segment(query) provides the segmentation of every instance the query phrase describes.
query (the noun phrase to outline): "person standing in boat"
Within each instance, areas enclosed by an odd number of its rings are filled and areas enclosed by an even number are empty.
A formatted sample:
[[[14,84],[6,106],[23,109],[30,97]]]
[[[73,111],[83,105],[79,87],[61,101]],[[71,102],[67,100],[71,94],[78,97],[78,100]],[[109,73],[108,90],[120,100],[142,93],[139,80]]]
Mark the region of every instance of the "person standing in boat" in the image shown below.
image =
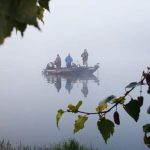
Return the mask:
[[[71,57],[69,53],[68,55],[65,59],[66,64],[67,68],[71,67],[71,64],[73,61],[72,57]]]
[[[57,56],[55,60],[56,69],[57,68],[61,68],[61,59],[58,53]]]
[[[86,49],[84,49],[84,51],[81,55],[83,62],[83,66],[84,64],[87,68],[88,66],[88,61],[87,63],[88,59],[88,53]]]

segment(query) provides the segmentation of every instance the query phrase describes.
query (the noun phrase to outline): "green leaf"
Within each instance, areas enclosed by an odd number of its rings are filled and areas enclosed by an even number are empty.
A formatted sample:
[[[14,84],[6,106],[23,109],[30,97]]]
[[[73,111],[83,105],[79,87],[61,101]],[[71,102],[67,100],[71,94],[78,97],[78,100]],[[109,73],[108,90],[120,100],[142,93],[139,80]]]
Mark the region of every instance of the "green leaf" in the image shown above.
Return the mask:
[[[82,104],[82,101],[79,101],[76,106],[77,111],[78,110]]]
[[[4,37],[0,37],[0,45],[4,43]]]
[[[116,98],[116,96],[112,95],[109,96],[104,99],[105,102],[109,102]]]
[[[143,85],[143,82],[132,82],[125,87],[126,88],[133,88],[140,85]]]
[[[111,95],[107,97],[98,104],[101,105],[102,103],[106,103],[111,101],[117,97],[113,95]]]
[[[13,29],[13,22],[8,18],[4,16],[3,17],[0,13],[0,44],[2,44],[4,42],[5,38],[10,36]]]
[[[79,101],[76,106],[75,106],[71,104],[68,105],[69,112],[70,111],[71,111],[75,113],[78,112],[79,107],[82,105],[82,101]]]
[[[25,29],[26,31],[27,24],[23,23],[16,22],[15,21],[14,26],[17,28],[15,29],[20,31],[22,36],[23,36]]]
[[[40,6],[48,10],[49,10],[49,1],[51,0],[39,0],[39,2]]]
[[[64,112],[64,110],[60,109],[59,109],[56,116],[56,120],[57,128],[59,123],[59,122]]]
[[[88,118],[86,115],[82,116],[83,115],[79,115],[77,120],[75,120],[74,129],[74,133],[75,133],[84,128],[84,125]]]
[[[4,11],[3,13],[4,15],[9,17],[10,18],[15,21],[16,20],[17,22],[24,23],[32,25],[36,25],[37,23],[36,17],[37,15],[37,9],[36,4],[37,6],[37,0],[31,0],[27,2],[26,0],[10,0],[10,1],[6,3],[6,1],[4,2],[5,4],[5,8],[1,10],[3,10]],[[4,6],[4,4],[0,4],[0,8]],[[1,14],[2,12],[0,10],[0,12]],[[5,0],[1,0],[3,1]]]
[[[76,112],[77,112],[76,106],[72,105],[73,104],[69,104],[68,107],[69,111]]]
[[[145,133],[144,138],[144,142],[150,149],[150,136],[148,137]]]
[[[41,20],[43,23],[43,19],[44,9],[48,9],[49,11],[49,0],[38,0],[40,1],[34,0],[27,1],[25,0],[0,0],[0,44],[2,44],[4,42],[5,38],[11,36],[11,33],[13,30],[15,28],[20,31],[22,35],[26,29],[27,25],[31,25],[39,29],[40,29],[38,25],[37,19]]]
[[[124,108],[129,115],[137,122],[139,118],[140,108],[140,107],[137,100],[131,100],[128,104],[124,105]]]
[[[107,103],[103,103],[97,107],[96,110],[98,113],[103,111],[103,110],[107,109],[108,106]]]
[[[147,110],[147,113],[150,114],[150,105]]]
[[[44,10],[41,6],[37,6],[37,18],[43,22],[44,24],[43,18],[44,14]]]
[[[112,103],[116,103],[123,104],[125,101],[125,97],[123,96],[118,97],[120,98],[113,99]]]
[[[145,124],[143,127],[143,131],[146,133],[150,132],[150,124]]]
[[[26,28],[27,23],[28,24],[32,25],[37,26],[36,16],[37,12],[36,5],[37,1],[35,0],[31,0],[27,2],[26,0],[11,0],[7,1],[5,0],[1,0],[0,3],[0,44],[2,44],[3,43],[5,38],[11,36],[11,33],[13,30],[15,28],[20,31],[21,31],[22,36]]]
[[[106,144],[107,142],[107,141],[110,137],[111,136],[113,135],[114,131],[114,123],[110,120],[103,118],[97,122],[97,125],[100,132]]]

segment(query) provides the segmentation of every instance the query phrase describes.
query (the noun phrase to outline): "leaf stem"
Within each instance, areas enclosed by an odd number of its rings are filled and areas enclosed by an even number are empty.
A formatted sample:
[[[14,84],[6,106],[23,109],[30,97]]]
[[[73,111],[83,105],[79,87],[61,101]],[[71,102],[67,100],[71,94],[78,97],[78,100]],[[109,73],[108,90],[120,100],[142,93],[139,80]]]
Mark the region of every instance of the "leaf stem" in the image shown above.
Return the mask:
[[[75,112],[68,110],[65,112],[79,113],[89,115],[96,115],[105,114],[109,112],[110,111],[120,103],[115,103],[114,105],[107,110],[106,111],[96,112],[91,112],[79,111],[79,110],[76,112]],[[125,96],[129,95],[130,92],[134,90],[136,86],[133,87],[129,90],[124,93],[124,97],[127,97]],[[146,78],[147,77],[143,75],[141,79],[138,83],[140,84],[144,83],[143,82]],[[148,73],[149,73],[149,72],[148,71]]]

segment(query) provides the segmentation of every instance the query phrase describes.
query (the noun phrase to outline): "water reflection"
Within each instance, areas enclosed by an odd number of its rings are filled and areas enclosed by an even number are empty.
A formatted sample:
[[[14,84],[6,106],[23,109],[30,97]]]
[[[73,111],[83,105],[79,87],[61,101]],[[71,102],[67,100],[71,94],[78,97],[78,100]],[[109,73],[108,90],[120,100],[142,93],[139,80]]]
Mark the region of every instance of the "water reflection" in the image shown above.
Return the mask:
[[[76,83],[82,84],[81,93],[85,96],[83,97],[87,97],[87,96],[89,92],[88,85],[88,81],[90,81],[97,84],[98,86],[99,84],[99,80],[97,76],[96,78],[96,76],[92,74],[88,75],[84,74],[85,75],[77,75],[79,76],[73,75],[51,75],[43,72],[44,77],[46,78],[47,82],[54,85],[57,90],[57,92],[61,92],[60,91],[62,87],[62,82],[65,82],[65,89],[67,90],[68,94],[70,94],[72,89],[73,89],[73,85]]]
[[[83,92],[84,97],[87,97],[88,93],[88,81],[86,80],[84,81],[83,82],[83,86],[81,90],[82,94]]]
[[[66,80],[65,89],[68,91],[69,95],[71,91],[73,87],[73,85],[72,80],[70,78],[66,78]]]
[[[58,76],[56,77],[55,86],[58,92],[60,91],[61,87],[61,77]]]

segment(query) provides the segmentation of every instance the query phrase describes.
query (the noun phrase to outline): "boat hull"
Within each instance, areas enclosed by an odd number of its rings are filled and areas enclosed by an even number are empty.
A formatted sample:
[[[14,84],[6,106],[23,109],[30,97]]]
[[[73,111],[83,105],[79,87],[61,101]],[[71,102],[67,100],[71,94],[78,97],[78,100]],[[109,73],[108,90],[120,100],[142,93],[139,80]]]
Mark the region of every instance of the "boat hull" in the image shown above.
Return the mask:
[[[86,67],[82,66],[78,67],[73,67],[67,68],[67,67],[56,69],[58,68],[50,69],[44,69],[44,73],[45,73],[53,75],[76,75],[89,74],[93,74],[99,67],[99,65],[95,65],[94,67]]]

